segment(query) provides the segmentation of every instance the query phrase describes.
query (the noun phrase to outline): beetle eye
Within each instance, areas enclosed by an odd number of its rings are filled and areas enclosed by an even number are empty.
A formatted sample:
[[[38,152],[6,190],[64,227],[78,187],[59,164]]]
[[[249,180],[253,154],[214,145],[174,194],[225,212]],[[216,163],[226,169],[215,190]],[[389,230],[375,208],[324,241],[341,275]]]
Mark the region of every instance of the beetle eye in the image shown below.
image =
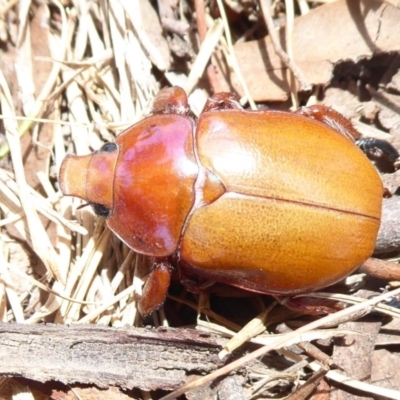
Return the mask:
[[[97,203],[90,203],[96,215],[100,216],[104,218],[105,218],[109,217],[110,213],[110,209],[107,207],[101,204]]]
[[[117,145],[115,143],[109,142],[107,143],[105,143],[98,151],[98,152],[105,153],[109,153],[115,151],[117,149]]]

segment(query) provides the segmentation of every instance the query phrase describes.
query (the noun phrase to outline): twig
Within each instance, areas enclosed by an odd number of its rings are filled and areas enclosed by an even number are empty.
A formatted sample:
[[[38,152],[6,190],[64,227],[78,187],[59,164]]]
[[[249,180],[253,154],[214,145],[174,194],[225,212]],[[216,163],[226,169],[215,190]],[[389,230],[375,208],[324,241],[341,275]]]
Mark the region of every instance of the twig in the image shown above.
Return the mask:
[[[200,44],[203,42],[206,36],[207,32],[205,5],[204,0],[195,0],[194,4],[195,6],[197,26],[198,31],[199,35]],[[220,92],[220,85],[213,65],[208,65],[207,70],[207,76],[210,83],[211,87],[214,92]]]
[[[89,325],[42,325],[10,324],[0,323],[0,374],[7,376],[22,377],[42,382],[55,380],[68,384],[78,383],[83,384],[94,384],[103,388],[114,386],[126,388],[139,388],[145,390],[154,390],[159,389],[172,390],[185,383],[189,374],[202,372],[207,373],[221,365],[217,355],[225,340],[189,329],[119,328],[121,329]]]
[[[285,65],[290,69],[300,84],[301,90],[305,91],[309,91],[312,87],[307,81],[304,75],[300,69],[290,58],[282,48],[278,38],[270,12],[270,0],[260,0],[260,4],[263,16],[276,53],[280,58]]]

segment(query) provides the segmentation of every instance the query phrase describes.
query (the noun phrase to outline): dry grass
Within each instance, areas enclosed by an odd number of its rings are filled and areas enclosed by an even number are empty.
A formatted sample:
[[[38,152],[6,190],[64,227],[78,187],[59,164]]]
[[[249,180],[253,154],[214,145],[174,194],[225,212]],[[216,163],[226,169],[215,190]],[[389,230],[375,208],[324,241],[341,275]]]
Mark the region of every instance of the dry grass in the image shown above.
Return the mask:
[[[124,127],[139,119],[148,112],[151,101],[159,86],[151,72],[151,62],[139,45],[137,39],[129,33],[134,23],[128,16],[133,13],[134,4],[111,3],[108,11],[104,5],[80,1],[77,7],[65,7],[57,2],[52,2],[52,13],[46,16],[48,9],[43,5],[32,12],[41,13],[41,18],[58,17],[59,21],[43,20],[48,24],[57,23],[47,30],[50,55],[45,61],[52,68],[37,98],[29,90],[36,87],[35,74],[31,63],[24,63],[24,59],[32,55],[29,49],[34,39],[30,34],[31,23],[27,12],[23,13],[24,2],[19,2],[19,16],[21,20],[18,29],[20,42],[16,58],[17,82],[22,92],[20,96],[31,97],[22,111],[29,117],[20,123],[9,86],[10,82],[0,75],[2,111],[14,174],[2,169],[2,198],[3,224],[2,257],[6,264],[1,302],[2,320],[35,323],[45,320],[60,323],[85,322],[109,324],[134,324],[137,318],[134,293],[140,293],[141,277],[144,273],[139,258],[114,240],[102,221],[97,221],[89,207],[77,211],[82,202],[75,199],[63,197],[57,189],[54,176],[67,152],[89,153],[91,148],[97,148],[105,140],[109,140]],[[52,146],[49,150],[47,168],[38,177],[40,183],[35,190],[30,186],[25,175],[20,139],[30,128],[37,136],[38,119],[48,124],[52,138]],[[7,229],[12,224],[17,231],[18,238],[29,245],[30,250],[39,258],[38,263],[45,266],[41,274],[29,264],[25,273],[10,260],[10,243],[14,242]],[[23,292],[18,295],[13,282],[26,280]],[[115,61],[111,48],[120,53],[120,69]],[[33,151],[42,145],[32,136]],[[38,288],[47,291],[48,296],[37,295]],[[36,293],[36,304],[31,304],[31,298]],[[53,120],[46,120],[50,109]],[[112,17],[119,14],[123,16],[116,21]],[[116,24],[123,24],[118,30]],[[49,230],[49,220],[53,226]]]

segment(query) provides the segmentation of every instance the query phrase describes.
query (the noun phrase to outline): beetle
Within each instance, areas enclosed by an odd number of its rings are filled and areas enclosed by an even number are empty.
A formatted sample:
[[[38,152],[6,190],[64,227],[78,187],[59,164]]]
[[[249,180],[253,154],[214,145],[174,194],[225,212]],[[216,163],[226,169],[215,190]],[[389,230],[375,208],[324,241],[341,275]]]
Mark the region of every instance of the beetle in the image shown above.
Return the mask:
[[[319,106],[301,109],[295,113],[276,111],[244,111],[234,93],[220,93],[210,97],[197,121],[191,114],[186,94],[181,88],[173,87],[161,91],[155,99],[152,115],[137,123],[118,135],[114,143],[107,143],[97,151],[85,156],[67,155],[62,164],[59,178],[61,191],[66,195],[77,196],[87,201],[98,215],[106,218],[108,227],[135,252],[154,257],[155,262],[147,280],[139,304],[140,311],[144,316],[158,308],[164,301],[170,282],[172,257],[177,259],[181,280],[190,290],[201,290],[214,282],[224,283],[250,291],[272,295],[278,298],[314,291],[334,284],[350,274],[372,254],[380,223],[383,191],[380,175],[354,142],[360,136],[348,120],[330,108]]]

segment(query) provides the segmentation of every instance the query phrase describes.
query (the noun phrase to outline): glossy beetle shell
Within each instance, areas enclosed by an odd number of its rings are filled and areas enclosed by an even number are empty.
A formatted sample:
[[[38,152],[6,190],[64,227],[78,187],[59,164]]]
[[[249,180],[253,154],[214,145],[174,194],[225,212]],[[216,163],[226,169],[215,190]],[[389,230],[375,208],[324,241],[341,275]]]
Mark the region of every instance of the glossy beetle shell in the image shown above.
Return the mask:
[[[231,109],[213,109],[210,105],[197,122],[185,115],[173,114],[159,114],[151,116],[128,129],[116,138],[116,151],[106,152],[99,151],[84,157],[68,156],[61,167],[60,182],[63,193],[80,197],[92,203],[100,203],[109,210],[107,225],[129,246],[140,253],[163,259],[177,253],[181,272],[185,275],[199,276],[202,280],[220,282],[259,292],[277,295],[305,292],[328,286],[345,277],[370,256],[373,250],[380,223],[383,187],[379,176],[367,158],[350,140],[327,125],[299,114],[271,111],[256,112]],[[163,108],[163,98],[157,108]]]
[[[380,178],[367,158],[347,139],[321,123],[293,114],[277,112],[248,112],[226,111],[218,114],[210,113],[201,115],[197,129],[197,145],[200,163],[219,177],[227,191],[212,204],[194,211],[182,238],[181,257],[194,273],[209,279],[233,284],[248,289],[275,294],[289,294],[317,289],[334,283],[344,277],[371,255],[380,224],[382,189]]]

